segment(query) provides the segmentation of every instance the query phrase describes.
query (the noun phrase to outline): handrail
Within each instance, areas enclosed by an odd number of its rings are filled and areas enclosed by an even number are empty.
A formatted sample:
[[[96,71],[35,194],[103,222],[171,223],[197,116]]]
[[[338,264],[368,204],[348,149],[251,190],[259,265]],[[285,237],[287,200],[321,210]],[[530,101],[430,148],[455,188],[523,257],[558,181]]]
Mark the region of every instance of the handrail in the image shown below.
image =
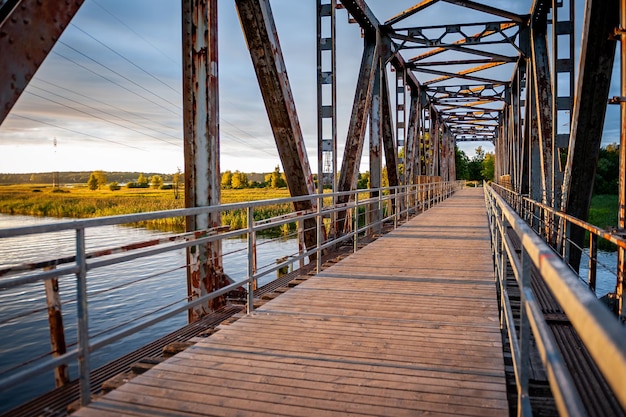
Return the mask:
[[[294,262],[316,254],[318,261],[316,266],[319,272],[322,251],[350,238],[354,241],[354,251],[358,249],[359,236],[387,222],[397,225],[400,220],[430,208],[464,186],[464,181],[430,183],[333,193],[182,209],[59,222],[0,230],[0,239],[37,235],[63,231],[75,231],[75,250],[74,255],[50,259],[45,259],[0,269],[0,289],[8,289],[75,274],[78,288],[76,302],[78,325],[78,345],[58,356],[35,360],[25,366],[0,374],[0,390],[4,390],[42,373],[77,360],[79,364],[81,403],[86,405],[90,400],[89,372],[91,354],[103,347],[230,291],[246,286],[248,295],[248,313],[253,309],[253,290],[258,279]],[[90,273],[95,269],[238,236],[247,238],[248,267],[244,276],[230,277],[232,284],[198,298],[154,309],[156,313],[136,320],[131,319],[93,337],[89,336],[88,303],[86,287]],[[125,243],[119,246],[86,252],[84,242],[85,230],[96,227],[128,224],[148,220],[226,212],[234,210],[246,210],[247,225],[241,229],[231,230],[226,226],[178,234],[168,237],[141,242]],[[257,272],[255,263],[256,234],[266,229],[296,222],[302,225],[305,219],[314,219],[316,224],[317,246],[307,248],[301,247],[296,255],[291,255],[289,260]],[[314,209],[292,212],[269,219],[254,221],[253,213],[256,208],[310,200]],[[323,240],[324,218],[331,218],[335,212],[347,212],[346,218],[353,220],[350,233]],[[323,206],[324,198],[336,201],[338,196],[348,196],[348,203]],[[372,223],[358,210],[363,209],[372,214]],[[368,194],[368,198],[360,198],[364,194]]]
[[[514,364],[521,406],[525,414],[530,404],[528,400],[528,366],[529,328],[531,328],[540,352],[559,411],[563,415],[581,415],[583,411],[578,394],[561,356],[556,347],[551,333],[530,287],[530,263],[535,266],[566,315],[620,403],[626,410],[626,329],[594,295],[584,287],[578,278],[550,247],[530,228],[491,186],[485,184],[485,196],[492,233],[493,248],[499,285],[502,290],[502,303],[506,312],[502,320],[512,342]],[[521,293],[521,310],[520,336],[516,335],[506,288],[506,261],[511,265]],[[518,236],[523,248],[521,260],[517,258],[506,232],[509,227]]]
[[[616,287],[619,281],[618,270],[610,270],[598,261],[599,238],[620,248],[626,250],[626,239],[613,231],[603,229],[520,194],[500,185],[493,183],[492,188],[505,199],[526,222],[534,230],[543,237],[547,242],[574,270],[578,271],[580,259],[584,256],[588,258],[587,273],[587,285],[596,294],[596,281],[598,264],[602,266],[615,277]],[[571,236],[574,232],[573,226],[577,227],[582,233],[588,233],[589,238],[588,243],[589,253],[586,253],[579,243],[572,240]],[[619,302],[615,302],[614,310],[618,315],[624,313],[619,311]],[[618,296],[617,288],[614,292],[609,293],[609,300]],[[576,253],[571,249],[576,248]],[[626,316],[621,319],[626,321]]]

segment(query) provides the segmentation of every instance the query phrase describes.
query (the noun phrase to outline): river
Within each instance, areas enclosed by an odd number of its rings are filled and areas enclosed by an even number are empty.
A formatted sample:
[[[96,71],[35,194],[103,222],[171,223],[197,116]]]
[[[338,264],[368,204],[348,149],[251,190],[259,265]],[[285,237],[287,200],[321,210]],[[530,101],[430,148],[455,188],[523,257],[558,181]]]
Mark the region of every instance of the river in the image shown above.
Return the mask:
[[[186,296],[185,250],[175,251],[94,270],[88,273],[89,331],[91,336],[156,308],[183,300]],[[45,293],[43,284],[33,284],[10,290],[0,290],[0,374],[15,365],[44,354],[50,350]],[[73,231],[39,236],[28,236],[17,239],[0,239],[0,268],[32,261],[72,255],[75,242]],[[186,324],[187,314],[181,314],[94,352],[91,358],[92,369],[100,366]],[[169,234],[145,229],[116,226],[107,226],[87,230],[86,237],[87,251],[154,239]],[[0,413],[43,393],[54,387],[53,375],[43,375],[37,379],[0,394]],[[59,280],[67,345],[76,340],[76,323],[75,278],[67,275]],[[230,239],[223,242],[224,270],[232,278],[243,279],[247,270],[246,240]],[[258,239],[257,244],[257,262],[259,266],[274,264],[276,259],[297,252],[297,241],[293,239]],[[0,229],[61,221],[58,219],[0,215]],[[260,286],[274,278],[276,274],[269,274],[258,281]],[[77,376],[76,366],[70,366],[70,374],[73,379]]]

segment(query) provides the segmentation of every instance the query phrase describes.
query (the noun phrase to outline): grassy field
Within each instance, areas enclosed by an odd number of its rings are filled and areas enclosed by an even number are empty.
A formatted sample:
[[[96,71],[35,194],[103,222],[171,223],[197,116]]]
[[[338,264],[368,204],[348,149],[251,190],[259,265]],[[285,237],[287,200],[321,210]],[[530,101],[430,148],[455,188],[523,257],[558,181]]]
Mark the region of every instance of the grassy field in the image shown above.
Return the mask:
[[[595,195],[592,199],[588,222],[600,228],[615,227],[617,226],[618,200],[618,195]]]
[[[175,200],[173,190],[142,189],[138,188],[131,189],[125,188],[115,191],[107,189],[92,191],[82,184],[67,188],[55,189],[49,185],[14,185],[0,186],[0,213],[67,218],[89,218],[184,208],[184,197]],[[241,190],[222,190],[222,203],[228,203],[289,197],[288,189],[243,189]],[[162,230],[184,230],[183,218],[174,218],[142,224],[140,226]],[[275,205],[260,209],[255,214],[255,218],[259,219],[281,214],[291,210],[291,205]],[[223,214],[223,223],[235,228],[246,227],[244,214],[237,212]]]

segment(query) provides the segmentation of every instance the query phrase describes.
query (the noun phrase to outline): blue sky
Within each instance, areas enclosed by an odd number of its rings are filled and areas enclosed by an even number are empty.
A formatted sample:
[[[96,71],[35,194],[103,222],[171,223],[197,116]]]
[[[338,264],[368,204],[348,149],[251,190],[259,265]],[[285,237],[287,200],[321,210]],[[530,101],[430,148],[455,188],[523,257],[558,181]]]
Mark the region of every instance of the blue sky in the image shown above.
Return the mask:
[[[0,172],[30,172],[92,170],[161,172],[170,173],[183,166],[181,99],[181,49],[180,2],[168,0],[86,0],[84,4],[0,129]],[[240,170],[248,172],[264,172],[273,170],[279,160],[249,55],[232,0],[219,0],[220,68],[221,170]],[[316,173],[316,88],[315,1],[272,0],[271,3],[312,168]],[[340,154],[345,140],[362,49],[358,25],[348,24],[346,11],[337,12],[338,80],[338,135]],[[417,15],[408,23],[419,25],[443,24],[442,17],[454,14],[455,20],[476,21],[486,17],[455,6],[439,4]],[[368,0],[369,5],[379,20],[383,21],[416,3],[408,0]],[[484,3],[519,13],[529,12],[531,0],[492,0]],[[610,109],[604,143],[618,142],[619,130],[617,109]],[[462,143],[461,148],[471,155],[476,145],[492,149],[488,143]],[[361,171],[367,170],[367,155],[363,156]],[[503,79],[510,79],[510,69],[504,69]]]

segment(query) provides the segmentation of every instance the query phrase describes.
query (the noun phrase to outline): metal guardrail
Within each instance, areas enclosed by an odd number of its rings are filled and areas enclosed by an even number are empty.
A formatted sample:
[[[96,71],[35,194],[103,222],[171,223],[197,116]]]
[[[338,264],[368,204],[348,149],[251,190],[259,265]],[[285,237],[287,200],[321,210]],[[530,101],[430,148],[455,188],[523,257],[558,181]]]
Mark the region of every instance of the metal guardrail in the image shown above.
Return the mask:
[[[626,330],[604,305],[581,282],[578,277],[541,238],[506,202],[492,187],[485,185],[485,197],[490,223],[496,273],[501,296],[502,314],[501,320],[508,333],[511,346],[516,382],[518,389],[518,409],[524,417],[532,415],[528,391],[529,385],[529,355],[531,331],[543,362],[560,415],[579,416],[586,415],[578,392],[530,285],[531,265],[534,265],[560,305],[623,408],[626,409]],[[519,336],[517,332],[507,289],[506,276],[507,262],[511,267],[520,290],[520,307]],[[521,257],[517,255],[507,231],[509,227],[521,241]]]
[[[492,184],[493,189],[504,198],[536,233],[540,235],[560,256],[566,263],[574,263],[573,270],[578,271],[580,259],[587,259],[587,277],[579,277],[585,281],[592,292],[597,295],[596,287],[598,267],[602,267],[604,272],[611,274],[615,279],[615,291],[607,294],[608,300],[614,304],[614,312],[621,316],[622,321],[626,320],[623,312],[619,310],[620,303],[618,299],[621,293],[618,289],[620,285],[620,274],[626,273],[626,265],[617,265],[614,269],[598,261],[598,251],[601,240],[610,243],[614,249],[626,250],[626,239],[610,230],[602,229],[523,195],[497,184]],[[577,243],[571,237],[575,232],[587,234],[588,252]],[[626,263],[626,258],[621,260]]]
[[[21,383],[44,372],[61,369],[74,361],[78,362],[81,398],[83,406],[90,401],[89,373],[91,356],[96,351],[112,343],[239,288],[245,287],[248,295],[248,313],[253,309],[253,290],[258,279],[296,262],[304,263],[306,258],[316,255],[317,271],[321,270],[321,251],[351,239],[356,252],[360,236],[377,232],[384,223],[393,222],[394,226],[411,215],[426,210],[449,196],[465,184],[461,181],[455,181],[335,193],[184,209],[69,221],[0,230],[0,240],[31,235],[44,237],[50,232],[73,231],[75,244],[74,255],[50,259],[44,259],[0,269],[0,291],[27,286],[35,283],[54,282],[61,277],[75,276],[76,294],[77,341],[60,353],[53,350],[43,357],[33,358],[9,371],[0,369],[0,391]],[[235,237],[246,238],[247,273],[243,276],[229,277],[232,284],[193,300],[185,298],[165,306],[155,306],[154,311],[127,320],[95,335],[90,335],[89,327],[87,282],[90,272],[99,268]],[[134,224],[141,221],[242,210],[246,212],[247,224],[242,229],[234,230],[224,227],[185,233],[88,252],[85,243],[85,230],[102,226]],[[286,261],[257,268],[255,254],[257,234],[267,229],[297,223],[296,232],[301,237],[304,232],[304,222],[307,218],[316,220],[317,247],[307,249],[302,243],[298,252],[288,254]],[[305,200],[312,201],[315,208],[307,211],[295,211],[267,219],[254,221],[254,211],[262,207],[289,204]],[[329,229],[323,220],[336,220],[338,212],[346,212],[352,226],[348,233],[323,233],[324,228]],[[349,202],[342,204],[326,204],[329,200],[334,201],[343,196],[349,198]],[[24,315],[18,314],[3,321],[23,319]],[[51,335],[56,331],[64,334],[64,329],[50,329]],[[130,283],[137,277],[129,277]]]

